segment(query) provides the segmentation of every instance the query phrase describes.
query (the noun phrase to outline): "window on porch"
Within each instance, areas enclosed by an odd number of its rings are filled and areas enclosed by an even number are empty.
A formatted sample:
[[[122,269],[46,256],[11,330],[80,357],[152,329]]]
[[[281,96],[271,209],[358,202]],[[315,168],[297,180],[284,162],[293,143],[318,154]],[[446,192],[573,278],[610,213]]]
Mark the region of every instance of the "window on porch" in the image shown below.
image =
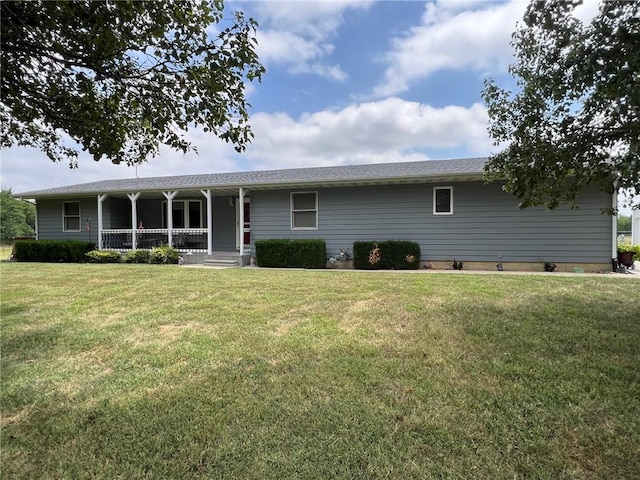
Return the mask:
[[[198,200],[174,200],[172,203],[172,213],[173,223],[172,228],[204,228],[202,201]],[[163,200],[162,219],[162,228],[168,228],[167,202]]]

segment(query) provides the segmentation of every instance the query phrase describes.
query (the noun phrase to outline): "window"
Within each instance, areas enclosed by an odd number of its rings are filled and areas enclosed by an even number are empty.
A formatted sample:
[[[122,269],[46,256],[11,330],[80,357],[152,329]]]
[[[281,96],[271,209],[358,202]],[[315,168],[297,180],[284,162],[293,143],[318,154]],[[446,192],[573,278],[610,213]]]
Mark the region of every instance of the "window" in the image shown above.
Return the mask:
[[[291,192],[291,226],[292,230],[299,229],[305,229],[316,230],[318,226],[317,192]]]
[[[63,202],[62,206],[63,208],[63,231],[68,232],[76,232],[80,231],[80,202]]]
[[[173,223],[172,228],[203,228],[202,208],[202,204],[200,200],[174,200],[172,203],[172,217]],[[163,200],[163,205],[162,228],[167,228],[167,202]]]
[[[444,215],[453,214],[453,187],[434,187],[433,192],[433,215]]]

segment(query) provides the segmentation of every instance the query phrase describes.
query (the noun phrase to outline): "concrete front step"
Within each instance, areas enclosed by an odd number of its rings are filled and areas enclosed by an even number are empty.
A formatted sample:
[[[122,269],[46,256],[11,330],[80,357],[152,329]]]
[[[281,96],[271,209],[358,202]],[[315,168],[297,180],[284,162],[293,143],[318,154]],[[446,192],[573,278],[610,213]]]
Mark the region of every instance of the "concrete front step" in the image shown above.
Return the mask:
[[[238,260],[231,258],[212,258],[204,260],[203,265],[210,267],[235,267],[239,266]]]

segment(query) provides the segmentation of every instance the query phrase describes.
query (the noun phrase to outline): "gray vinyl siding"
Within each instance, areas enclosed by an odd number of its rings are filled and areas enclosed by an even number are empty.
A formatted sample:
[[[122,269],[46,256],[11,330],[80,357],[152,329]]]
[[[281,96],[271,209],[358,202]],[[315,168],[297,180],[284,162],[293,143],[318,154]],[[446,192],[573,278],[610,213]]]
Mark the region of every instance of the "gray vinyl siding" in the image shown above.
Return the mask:
[[[97,242],[97,197],[91,197],[48,200],[38,199],[37,204],[38,226],[38,238],[42,240],[47,239],[58,239],[81,240]],[[63,231],[63,202],[73,202],[80,201],[80,231],[76,232],[67,232]],[[90,230],[84,229],[88,220],[90,225]]]
[[[318,230],[292,230],[290,215],[290,190],[276,191],[252,191],[252,241],[271,238],[321,238],[326,240],[328,255],[335,254],[342,248],[351,248],[354,241],[399,239],[415,241],[420,244],[423,260],[450,260],[454,258],[469,261],[539,262],[609,262],[611,257],[612,225],[610,216],[601,214],[601,209],[611,205],[611,196],[592,190],[580,198],[580,210],[574,210],[564,207],[551,211],[541,208],[519,210],[515,198],[503,192],[498,184],[485,185],[481,182],[318,189]],[[433,215],[433,188],[437,186],[453,186],[453,215]]]

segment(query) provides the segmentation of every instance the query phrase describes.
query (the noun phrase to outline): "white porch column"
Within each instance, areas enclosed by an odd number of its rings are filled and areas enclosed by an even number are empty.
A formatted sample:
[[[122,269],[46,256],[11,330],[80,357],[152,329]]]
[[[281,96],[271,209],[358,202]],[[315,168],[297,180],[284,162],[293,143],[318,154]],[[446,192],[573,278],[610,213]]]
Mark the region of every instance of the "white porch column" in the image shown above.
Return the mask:
[[[245,191],[241,186],[239,189],[239,219],[240,239],[239,243],[240,253],[242,256],[244,253],[244,199]]]
[[[135,193],[128,193],[127,196],[131,201],[132,215],[132,249],[137,249],[137,237],[136,233],[137,225],[137,200],[140,196],[140,192]]]
[[[103,245],[102,233],[103,225],[103,204],[104,200],[108,197],[108,194],[98,194],[98,221],[97,219],[98,227],[97,229],[98,233],[98,249],[102,251]]]
[[[167,191],[162,193],[167,200],[167,220],[168,246],[171,247],[173,246],[172,230],[173,228],[172,203],[173,200],[178,193],[178,191]]]
[[[207,238],[207,253],[209,256],[213,254],[213,209],[211,192],[210,188],[206,190],[200,190],[203,196],[205,196],[207,200]]]
[[[640,207],[633,209],[632,212],[632,244],[640,244]]]

